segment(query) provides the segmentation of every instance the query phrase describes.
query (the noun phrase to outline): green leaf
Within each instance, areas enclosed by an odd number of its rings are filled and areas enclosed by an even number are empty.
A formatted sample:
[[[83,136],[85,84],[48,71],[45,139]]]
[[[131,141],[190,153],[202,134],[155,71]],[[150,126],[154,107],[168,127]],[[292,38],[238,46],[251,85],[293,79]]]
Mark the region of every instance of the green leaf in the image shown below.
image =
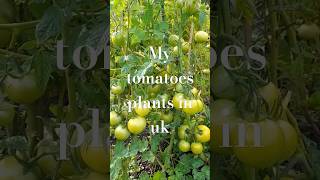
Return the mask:
[[[147,151],[143,153],[142,156],[142,161],[147,161],[153,163],[155,159],[155,158],[154,154],[150,151]]]
[[[0,141],[0,146],[2,150],[6,149],[13,150],[24,151],[28,150],[29,145],[25,137],[21,136],[14,136]]]
[[[33,66],[35,70],[35,74],[37,82],[37,84],[42,90],[46,90],[45,89],[49,80],[50,76],[52,72],[52,66],[53,66],[52,62],[54,62],[54,58],[48,53],[41,51],[38,52],[38,53],[33,56],[32,60]]]
[[[149,176],[146,172],[142,172],[139,177],[139,180],[148,180],[151,178]]]
[[[151,150],[153,153],[157,153],[159,144],[160,144],[161,139],[161,135],[159,134],[157,134],[153,136],[151,142]]]
[[[152,179],[155,180],[166,180],[166,177],[164,173],[160,171],[156,171],[158,172],[155,172]]]
[[[49,39],[50,38],[59,35],[62,31],[64,18],[64,14],[62,10],[59,7],[53,6],[49,8],[48,9],[45,13],[40,22],[37,26],[36,29],[36,36],[38,43],[42,43]]]
[[[143,141],[139,139],[136,137],[135,136],[132,140],[132,142],[128,153],[130,157],[131,156],[135,156],[138,152],[142,152],[146,151],[148,147],[148,143],[147,141]]]

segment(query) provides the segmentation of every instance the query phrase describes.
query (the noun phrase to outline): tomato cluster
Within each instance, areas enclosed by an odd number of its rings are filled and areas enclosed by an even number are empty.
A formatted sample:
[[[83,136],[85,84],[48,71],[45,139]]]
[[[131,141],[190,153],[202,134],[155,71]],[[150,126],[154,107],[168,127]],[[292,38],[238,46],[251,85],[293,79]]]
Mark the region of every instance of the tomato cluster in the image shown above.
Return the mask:
[[[249,166],[259,168],[264,168],[271,167],[288,159],[296,152],[298,145],[298,135],[297,131],[289,121],[285,113],[281,113],[279,116],[274,115],[274,111],[279,112],[280,108],[283,112],[287,111],[285,105],[280,105],[281,95],[280,91],[273,83],[269,83],[257,89],[257,93],[264,103],[260,104],[263,107],[257,116],[255,112],[251,112],[247,109],[239,106],[234,100],[242,101],[234,92],[227,92],[223,89],[235,88],[236,83],[232,79],[229,74],[229,72],[221,67],[218,67],[214,73],[219,77],[214,77],[217,79],[222,78],[218,76],[228,77],[228,83],[222,84],[216,79],[213,91],[217,90],[217,94],[214,94],[216,98],[213,103],[211,112],[213,121],[213,126],[214,130],[213,134],[214,140],[213,139],[212,147],[215,153],[230,154],[234,154],[240,161]],[[230,143],[224,146],[223,141],[227,139]],[[226,126],[228,129],[228,134],[223,133]],[[245,134],[241,135],[244,129]]]

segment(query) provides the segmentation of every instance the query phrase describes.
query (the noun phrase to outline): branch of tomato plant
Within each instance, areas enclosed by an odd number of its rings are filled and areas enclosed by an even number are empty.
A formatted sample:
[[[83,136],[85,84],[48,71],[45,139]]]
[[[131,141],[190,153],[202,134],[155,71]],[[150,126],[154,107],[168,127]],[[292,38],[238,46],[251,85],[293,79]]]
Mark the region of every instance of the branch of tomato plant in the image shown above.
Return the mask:
[[[28,104],[27,106],[26,104],[27,114],[26,122],[27,126],[26,131],[30,144],[29,154],[32,156],[35,155],[35,148],[37,144],[39,139],[42,139],[43,133],[42,129],[43,127],[40,120],[37,121],[35,113],[36,108],[34,104]]]
[[[274,8],[276,5],[276,0],[268,0],[268,7],[270,14],[269,13],[270,19],[271,27],[271,42],[270,47],[271,45],[270,65],[270,72],[271,80],[277,87],[278,82],[277,81],[277,60],[279,55],[278,32],[279,27],[278,24],[277,13],[274,9]]]
[[[27,55],[11,51],[3,49],[0,49],[0,54],[2,54],[15,57],[23,59],[27,59],[33,57],[28,55]]]
[[[70,71],[70,67],[65,70],[65,77],[67,86],[68,96],[68,109],[66,121],[71,122],[77,121],[76,120],[76,116],[77,116],[75,111],[76,109],[76,98],[75,91],[74,82],[69,72]]]
[[[190,30],[189,37],[189,43],[188,47],[189,45],[188,56],[188,63],[186,68],[187,70],[187,72],[189,72],[191,59],[192,43],[193,42],[194,26],[193,15],[192,17]]]
[[[25,22],[17,23],[1,24],[0,25],[0,29],[21,29],[19,30],[25,29],[32,28],[36,26],[40,21],[41,20],[36,20],[34,21]]]

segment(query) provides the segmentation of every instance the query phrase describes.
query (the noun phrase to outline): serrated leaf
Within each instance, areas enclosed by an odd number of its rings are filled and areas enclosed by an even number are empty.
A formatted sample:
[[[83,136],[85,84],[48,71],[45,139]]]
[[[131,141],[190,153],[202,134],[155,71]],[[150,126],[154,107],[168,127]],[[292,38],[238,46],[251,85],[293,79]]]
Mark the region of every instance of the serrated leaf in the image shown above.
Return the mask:
[[[155,159],[155,158],[154,154],[150,151],[146,151],[146,152],[142,154],[142,161],[147,161],[153,163]]]
[[[35,75],[37,83],[38,86],[41,87],[42,90],[45,90],[45,86],[46,87],[49,80],[50,76],[52,72],[52,66],[53,58],[48,53],[42,52],[41,51],[39,52],[33,56],[32,60],[33,66],[35,70]]]
[[[62,10],[58,7],[54,6],[51,6],[45,13],[42,18],[40,22],[36,27],[36,36],[38,43],[42,43],[49,39],[50,38],[56,36],[60,33],[62,32],[64,18],[64,14]]]

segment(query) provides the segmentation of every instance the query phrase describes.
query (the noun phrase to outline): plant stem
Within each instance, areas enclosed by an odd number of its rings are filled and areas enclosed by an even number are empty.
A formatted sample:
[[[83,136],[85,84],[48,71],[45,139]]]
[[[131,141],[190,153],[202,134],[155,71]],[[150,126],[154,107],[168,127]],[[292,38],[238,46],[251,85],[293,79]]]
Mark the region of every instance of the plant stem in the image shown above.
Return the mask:
[[[26,29],[35,27],[40,21],[38,20],[34,21],[32,21],[20,23],[16,23],[4,24],[0,24],[0,29]]]

